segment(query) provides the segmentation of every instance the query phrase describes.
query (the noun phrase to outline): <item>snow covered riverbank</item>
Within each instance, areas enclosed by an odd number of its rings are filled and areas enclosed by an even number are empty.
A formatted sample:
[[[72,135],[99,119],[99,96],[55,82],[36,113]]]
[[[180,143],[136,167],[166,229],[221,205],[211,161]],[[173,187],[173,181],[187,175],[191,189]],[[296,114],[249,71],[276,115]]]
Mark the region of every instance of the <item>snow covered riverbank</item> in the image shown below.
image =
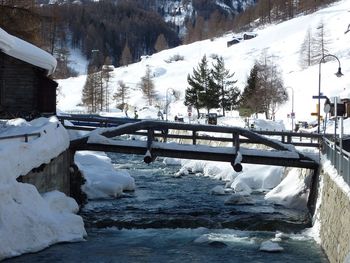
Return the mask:
[[[43,118],[28,122],[18,119],[9,121],[3,124],[0,132],[0,136],[28,133],[40,133],[40,137],[33,137],[27,143],[19,139],[12,139],[4,141],[0,152],[3,156],[1,178],[2,185],[0,189],[0,210],[5,212],[0,214],[0,235],[2,239],[0,245],[0,259],[41,250],[55,243],[69,241],[83,241],[86,234],[82,218],[77,215],[78,207],[74,200],[57,191],[40,195],[34,186],[17,182],[16,178],[27,173],[33,168],[48,162],[67,148],[69,144],[69,137],[67,132],[55,118]],[[207,176],[226,182],[226,187],[222,190],[248,197],[252,192],[257,191],[269,192],[265,198],[271,202],[302,210],[306,209],[307,191],[307,178],[303,177],[299,169],[291,169],[284,180],[284,168],[276,167],[259,166],[244,164],[243,172],[239,173],[234,172],[230,164],[226,163],[168,159],[164,158],[166,165],[181,164],[181,168],[175,176],[183,176],[190,172],[200,176]],[[135,181],[128,173],[115,170],[106,154],[93,152],[78,152],[74,158],[86,179],[86,183],[82,188],[87,194],[89,199],[117,197],[121,196],[124,191],[135,191]],[[216,195],[219,189],[211,192]],[[10,156],[5,155],[10,152]],[[294,183],[290,184],[291,179]]]
[[[1,140],[0,155],[0,165],[1,169],[0,176],[0,260],[22,254],[41,250],[54,243],[70,241],[83,241],[86,234],[82,218],[76,214],[78,210],[78,206],[74,199],[66,196],[62,193],[56,191],[41,195],[33,185],[20,183],[15,180],[18,176],[27,174],[32,169],[50,161],[69,147],[69,138],[67,132],[55,117],[48,119],[42,118],[27,122],[21,119],[17,119],[1,122],[0,137],[23,134],[40,133],[40,136],[29,137],[29,141],[25,142],[24,137],[5,139]]]

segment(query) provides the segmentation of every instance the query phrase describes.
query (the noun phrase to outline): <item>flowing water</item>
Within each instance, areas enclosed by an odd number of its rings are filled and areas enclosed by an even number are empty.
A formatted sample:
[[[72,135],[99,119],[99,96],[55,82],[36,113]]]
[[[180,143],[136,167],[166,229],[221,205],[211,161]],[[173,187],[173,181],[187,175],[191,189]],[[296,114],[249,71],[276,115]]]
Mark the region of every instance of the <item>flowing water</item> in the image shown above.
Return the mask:
[[[38,253],[26,255],[8,260],[8,262],[156,262],[291,262],[328,262],[320,247],[312,240],[297,233],[310,225],[310,219],[307,214],[266,203],[264,199],[264,193],[256,193],[252,195],[255,205],[226,205],[225,200],[231,195],[211,195],[210,190],[214,187],[226,183],[194,174],[180,177],[173,176],[180,167],[163,165],[160,159],[149,165],[144,164],[140,156],[113,154],[110,155],[117,169],[125,169],[136,179],[136,191],[126,193],[119,199],[98,200],[90,201],[82,210],[81,214],[84,219],[88,235],[86,242],[58,244]],[[284,250],[279,253],[269,253],[259,251],[260,243],[274,237],[277,230],[288,234],[278,243]]]

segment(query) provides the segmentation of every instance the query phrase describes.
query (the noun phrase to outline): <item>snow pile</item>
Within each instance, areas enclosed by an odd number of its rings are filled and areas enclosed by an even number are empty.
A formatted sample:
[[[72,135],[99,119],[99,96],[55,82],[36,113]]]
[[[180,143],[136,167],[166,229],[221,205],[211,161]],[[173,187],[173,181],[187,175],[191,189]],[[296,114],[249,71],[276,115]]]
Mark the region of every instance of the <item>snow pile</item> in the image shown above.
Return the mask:
[[[232,190],[234,191],[226,201],[225,204],[252,204],[252,200],[249,196],[255,191],[263,192],[267,192],[264,199],[275,204],[282,205],[288,208],[302,210],[306,210],[310,184],[311,174],[309,170],[298,168],[289,168],[285,177],[285,167],[243,164],[243,171],[239,173],[235,172],[229,163],[192,160],[185,160],[165,158],[163,163],[175,165],[182,165],[176,176],[185,176],[191,173],[201,176],[205,176],[220,180],[227,181],[225,187],[217,186],[210,191],[211,194],[228,194]]]
[[[281,131],[286,130],[285,126],[283,122],[284,121],[276,121],[260,119],[254,119],[252,123],[254,124],[254,128],[258,130],[262,130],[277,131]]]
[[[0,231],[1,240],[0,247],[0,260],[26,253],[39,251],[55,243],[73,241],[82,241],[86,234],[83,221],[81,217],[74,214],[77,210],[75,201],[61,193],[57,192],[49,193],[47,197],[42,197],[33,185],[18,183],[14,181],[0,186],[0,220],[1,224]]]
[[[21,175],[25,175],[33,169],[44,163],[48,163],[64,151],[69,147],[69,139],[68,134],[64,127],[58,122],[57,118],[53,117],[49,119],[45,118],[41,118],[28,122],[22,119],[15,119],[4,122],[0,130],[0,138],[12,135],[16,135],[36,133],[40,133],[40,137],[34,136],[29,138],[29,143],[24,142],[24,137],[1,140],[0,157],[1,174],[0,181],[2,183],[6,183],[7,181],[11,181]]]
[[[122,195],[123,191],[133,191],[135,188],[135,184],[134,180],[128,173],[120,171],[116,171],[111,162],[111,160],[105,153],[86,151],[80,151],[75,154],[75,162],[78,166],[83,175],[87,182],[82,186],[82,190],[86,193],[89,199],[103,198],[114,197],[118,197]]]
[[[82,217],[75,215],[78,207],[74,200],[57,191],[41,196],[33,185],[16,182],[18,176],[27,174],[30,170],[44,163],[48,163],[51,159],[57,156],[67,148],[69,144],[68,134],[55,118],[41,118],[30,122],[20,119],[16,119],[1,123],[0,137],[19,134],[40,133],[40,137],[29,137],[29,142],[24,142],[24,137],[1,140],[0,157],[1,174],[0,179],[0,234],[1,238],[0,247],[0,260],[25,253],[38,251],[58,242],[81,241],[86,234]]]
[[[182,167],[181,170],[185,170],[197,174],[202,174],[205,176],[220,180],[228,181],[226,187],[232,188],[238,192],[244,191],[241,189],[251,189],[259,191],[268,190],[272,189],[280,183],[282,179],[284,168],[277,166],[270,166],[246,164],[243,164],[243,171],[237,174],[233,169],[230,163],[190,160],[173,160],[168,158],[164,161],[167,163],[176,164],[181,163]],[[246,191],[249,193],[252,191]]]
[[[265,199],[276,204],[282,205],[286,207],[295,209],[306,210],[309,193],[309,189],[311,180],[311,173],[309,173],[304,169],[296,168],[292,168],[289,172],[283,181],[276,187],[268,193],[266,194]]]
[[[259,191],[269,190],[275,187],[281,182],[284,170],[284,167],[274,166],[267,166],[259,165],[243,164],[243,170],[232,182],[231,186],[235,191],[239,192],[238,187],[243,187],[243,184],[247,186],[251,189]]]

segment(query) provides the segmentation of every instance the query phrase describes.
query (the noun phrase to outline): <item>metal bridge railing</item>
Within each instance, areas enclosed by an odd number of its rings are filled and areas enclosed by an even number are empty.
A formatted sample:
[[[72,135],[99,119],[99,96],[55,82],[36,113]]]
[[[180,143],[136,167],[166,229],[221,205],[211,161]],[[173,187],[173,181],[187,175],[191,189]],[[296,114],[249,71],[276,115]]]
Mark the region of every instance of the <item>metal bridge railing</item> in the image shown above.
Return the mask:
[[[35,137],[37,138],[41,136],[42,135],[38,132],[35,133],[25,134],[14,135],[6,136],[0,136],[0,141],[5,140],[14,139],[18,139],[19,137],[19,139],[23,138],[24,142],[28,143],[31,137]]]
[[[350,185],[350,153],[341,148],[333,142],[325,138],[324,137],[323,144],[323,152],[331,162],[339,174],[343,177],[345,182],[349,185]]]

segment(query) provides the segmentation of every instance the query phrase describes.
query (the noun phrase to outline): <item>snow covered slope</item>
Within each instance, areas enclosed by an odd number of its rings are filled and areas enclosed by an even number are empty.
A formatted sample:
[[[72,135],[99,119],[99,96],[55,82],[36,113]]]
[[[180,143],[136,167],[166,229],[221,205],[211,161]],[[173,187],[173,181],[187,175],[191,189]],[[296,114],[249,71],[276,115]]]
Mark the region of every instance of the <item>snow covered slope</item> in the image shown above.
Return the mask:
[[[350,1],[343,0],[312,14],[298,17],[282,23],[270,25],[256,30],[257,38],[243,41],[228,48],[226,43],[236,34],[228,34],[220,38],[202,41],[182,46],[155,54],[127,67],[115,68],[111,86],[115,89],[120,79],[133,89],[128,103],[139,109],[146,105],[146,101],[142,98],[142,94],[137,84],[145,73],[146,67],[150,67],[154,75],[153,79],[159,96],[159,105],[163,110],[165,103],[167,90],[171,88],[181,91],[182,100],[187,86],[187,75],[192,74],[193,68],[197,66],[202,56],[206,54],[209,59],[213,53],[224,57],[226,66],[235,74],[239,88],[243,90],[248,75],[255,60],[265,55],[272,57],[282,70],[285,85],[290,93],[294,90],[294,110],[296,114],[296,120],[316,120],[310,113],[315,112],[317,100],[312,99],[312,95],[318,95],[318,83],[319,64],[315,65],[304,70],[299,65],[300,49],[308,28],[315,30],[320,22],[324,21],[330,42],[329,52],[339,58],[344,76],[338,79],[334,74],[338,68],[338,63],[334,60],[322,65],[321,70],[322,75],[321,90],[327,97],[336,96],[349,97],[350,71],[350,54],[349,50],[350,34],[344,34],[349,24]],[[80,94],[85,80],[81,76],[79,81],[75,79],[59,81],[62,88],[62,95],[59,100],[58,107],[62,110],[73,110],[82,99],[68,94]],[[287,126],[291,122],[287,118],[287,114],[291,112],[291,100],[278,110],[277,119],[283,120]],[[187,109],[181,101],[170,105],[170,116],[177,114],[187,115]],[[169,63],[168,59],[177,54],[183,56],[184,60]]]

